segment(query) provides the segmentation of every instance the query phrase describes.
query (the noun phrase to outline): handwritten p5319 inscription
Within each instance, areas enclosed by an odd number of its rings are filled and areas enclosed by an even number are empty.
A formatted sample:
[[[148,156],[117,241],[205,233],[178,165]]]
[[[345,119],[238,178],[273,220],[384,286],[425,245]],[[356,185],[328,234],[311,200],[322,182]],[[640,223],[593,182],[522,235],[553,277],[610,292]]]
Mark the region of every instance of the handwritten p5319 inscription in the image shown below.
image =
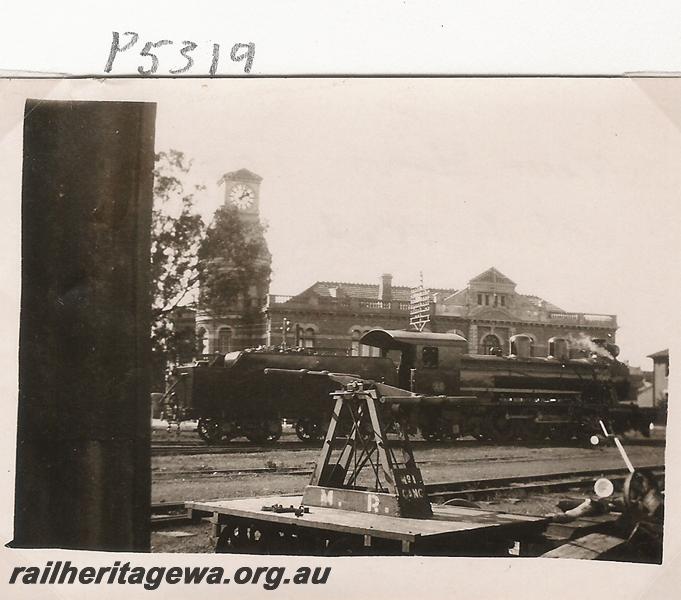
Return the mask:
[[[139,33],[130,31],[122,33],[113,31],[109,54],[104,70],[105,73],[111,73],[118,57],[133,50],[140,43],[141,47],[139,54],[141,58],[137,70],[140,75],[147,76],[157,74],[161,65],[167,65],[167,73],[173,75],[186,74],[192,74],[196,64],[195,51],[201,53],[202,48],[195,42],[188,40],[177,42],[166,39],[147,41],[142,45],[139,39]],[[240,43],[232,45],[229,55],[231,61],[235,63],[243,63],[243,73],[250,73],[255,55],[255,42]],[[215,76],[218,72],[221,55],[221,48],[219,43],[212,43],[212,48],[210,54],[210,61],[204,60],[208,66],[207,71],[196,69],[196,74],[202,74],[206,73],[210,76]],[[160,49],[173,46],[175,48]]]

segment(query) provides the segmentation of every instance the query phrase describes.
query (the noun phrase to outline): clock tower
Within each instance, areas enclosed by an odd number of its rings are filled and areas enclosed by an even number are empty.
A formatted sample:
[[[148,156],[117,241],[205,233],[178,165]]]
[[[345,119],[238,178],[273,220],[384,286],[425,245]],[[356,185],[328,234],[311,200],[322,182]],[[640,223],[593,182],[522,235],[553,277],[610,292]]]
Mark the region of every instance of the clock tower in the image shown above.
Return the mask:
[[[263,178],[245,168],[224,174],[218,181],[218,185],[224,185],[224,204],[231,209],[242,224],[244,233],[249,240],[257,240],[261,250],[250,265],[255,276],[230,304],[224,307],[224,314],[217,315],[198,308],[196,322],[196,331],[201,354],[224,353],[258,346],[266,343],[264,309],[269,292],[269,281],[271,269],[271,256],[263,234],[264,230],[260,221],[260,186]]]
[[[224,174],[217,183],[225,186],[225,204],[237,208],[241,217],[246,220],[253,221],[259,220],[260,197],[260,185],[262,181],[262,177],[246,169],[240,169],[240,170]]]

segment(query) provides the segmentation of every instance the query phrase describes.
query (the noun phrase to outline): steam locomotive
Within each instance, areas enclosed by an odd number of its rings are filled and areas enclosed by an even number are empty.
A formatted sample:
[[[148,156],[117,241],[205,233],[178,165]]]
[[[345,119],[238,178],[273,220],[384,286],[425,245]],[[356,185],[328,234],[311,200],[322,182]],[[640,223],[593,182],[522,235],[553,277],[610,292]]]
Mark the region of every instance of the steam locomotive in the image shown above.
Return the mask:
[[[466,397],[455,403],[429,404],[411,418],[413,433],[418,431],[425,440],[443,440],[466,436],[503,443],[519,440],[539,442],[544,440],[567,441],[588,436],[600,430],[597,423],[601,418],[617,433],[634,429],[648,436],[654,413],[629,402],[629,374],[627,366],[617,360],[618,348],[604,340],[591,340],[594,350],[590,357],[572,358],[568,340],[557,337],[549,339],[549,356],[545,358],[532,357],[530,336],[516,335],[511,338],[509,356],[485,356],[467,354],[467,339],[455,334],[375,329],[364,334],[360,343],[380,349],[381,357],[355,357],[323,356],[302,352],[240,351],[175,369],[164,403],[182,412],[184,418],[198,419],[198,434],[209,444],[244,436],[256,443],[277,441],[282,432],[282,419],[295,423],[295,431],[302,441],[311,441],[323,437],[332,409],[330,394],[334,389],[328,378],[302,377],[306,371],[344,373],[399,387],[419,394]],[[300,378],[265,377],[266,370],[299,370]]]

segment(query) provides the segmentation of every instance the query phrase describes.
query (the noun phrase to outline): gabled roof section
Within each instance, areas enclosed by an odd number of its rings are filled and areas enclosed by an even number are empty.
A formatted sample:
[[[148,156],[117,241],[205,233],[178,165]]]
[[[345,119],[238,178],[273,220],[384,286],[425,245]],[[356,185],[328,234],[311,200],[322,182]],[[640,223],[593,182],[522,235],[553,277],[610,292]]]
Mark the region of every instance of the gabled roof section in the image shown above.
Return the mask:
[[[336,297],[345,297],[361,299],[377,299],[379,290],[378,284],[368,284],[348,282],[318,281],[312,286],[311,290],[321,296],[331,296],[329,289],[336,288]],[[391,286],[392,296],[395,300],[409,299],[409,288],[402,286]]]
[[[511,280],[506,276],[495,268],[496,267],[492,267],[475,277],[470,280],[470,282],[482,282],[497,283],[515,285],[517,284]]]
[[[431,289],[431,295],[434,302],[440,303],[444,302],[449,298],[454,295],[458,292],[457,290],[445,289]]]
[[[314,284],[299,294],[297,296],[307,296],[311,294],[315,294],[322,297],[333,297],[331,290],[335,288],[335,297],[343,297],[374,300],[378,299],[379,289],[379,284],[371,284],[344,282],[324,281],[319,281]],[[396,301],[410,301],[411,288],[407,286],[397,286],[393,285],[391,288],[392,299]],[[455,291],[446,289],[430,289],[431,294],[442,294],[449,295]]]
[[[535,295],[523,294],[517,294],[534,306],[541,309],[551,312],[565,312],[563,309],[551,303],[546,300]]]
[[[665,349],[654,353],[650,355],[647,356],[652,359],[663,358],[669,358],[669,349]]]
[[[218,185],[222,184],[225,181],[241,180],[257,182],[258,183],[262,181],[262,177],[244,168],[235,171],[226,173],[218,180]]]
[[[459,296],[466,296],[464,295],[468,292],[467,288],[460,290],[452,290],[451,293],[444,297],[442,300],[443,303],[447,303]]]

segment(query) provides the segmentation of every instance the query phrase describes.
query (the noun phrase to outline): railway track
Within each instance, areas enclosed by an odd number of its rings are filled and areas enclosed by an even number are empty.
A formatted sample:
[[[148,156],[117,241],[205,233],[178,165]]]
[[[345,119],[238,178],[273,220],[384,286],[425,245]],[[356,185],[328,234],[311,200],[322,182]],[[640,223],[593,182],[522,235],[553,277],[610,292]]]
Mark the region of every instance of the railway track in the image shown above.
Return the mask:
[[[628,474],[627,468],[585,470],[516,477],[511,477],[426,484],[426,489],[432,502],[441,503],[456,499],[472,501],[511,495],[550,493],[568,490],[583,492],[589,489],[599,477],[606,477],[612,481],[616,488],[621,485]],[[171,525],[184,525],[193,521],[183,502],[152,504],[151,527],[155,529]],[[663,479],[665,470],[663,465],[651,465],[639,467],[650,470],[659,479]],[[291,469],[291,474],[305,474],[300,469],[296,470]]]
[[[152,479],[158,481],[176,479],[203,478],[221,476],[236,476],[266,474],[309,476],[316,461],[310,460],[304,463],[309,466],[286,467],[272,466],[245,468],[209,468],[174,470],[156,469],[152,470]],[[518,464],[536,462],[537,458],[533,456],[520,457],[516,456],[498,457],[483,456],[474,458],[469,457],[457,459],[458,458],[419,460],[419,466],[446,466],[453,467],[457,465],[469,465],[477,462],[486,464],[514,463]],[[543,457],[541,461],[545,463],[552,462],[564,462],[567,458],[580,459],[579,455],[570,456],[563,455],[554,457]],[[456,485],[450,483],[434,484],[436,486]],[[586,474],[593,471],[585,471]]]
[[[257,467],[255,468],[212,469],[190,470],[164,471],[152,471],[152,478],[155,480],[181,478],[186,478],[209,477],[224,475],[252,475],[275,473],[278,475],[311,475],[311,469],[304,467],[280,468],[282,467]]]
[[[426,484],[426,489],[432,502],[442,502],[456,498],[471,500],[483,500],[487,498],[510,494],[516,495],[520,494],[554,492],[573,489],[580,490],[593,486],[596,479],[603,477],[610,479],[616,487],[623,482],[629,472],[626,468],[612,468],[583,471],[574,471],[562,473],[554,473],[516,477],[509,477],[472,481],[450,482]],[[638,468],[651,470],[659,478],[664,477],[664,465],[651,465]]]
[[[250,442],[232,442],[222,445],[213,445],[209,446],[200,442],[167,442],[151,443],[151,456],[158,456],[194,455],[209,454],[225,455],[234,454],[254,454],[271,452],[277,450],[284,450],[292,452],[300,452],[319,449],[322,444],[306,444],[299,441],[288,440],[266,445],[257,445]],[[447,442],[436,442],[421,440],[409,440],[413,448],[422,450],[444,448],[487,447],[497,447],[500,445],[491,442],[472,440],[458,440]],[[503,444],[503,446],[511,447],[515,446],[532,448],[555,447],[586,447],[586,445],[575,440],[570,443],[552,443],[548,441],[544,443],[515,442]],[[665,438],[637,439],[626,439],[627,446],[665,446]]]
[[[211,446],[201,443],[160,443],[151,445],[151,456],[165,456],[211,454],[253,454],[270,452],[274,450],[284,450],[292,452],[305,451],[318,448],[318,446],[312,445],[306,445],[300,442],[295,442],[291,441],[268,445],[258,445],[248,442],[234,442],[224,445]]]

